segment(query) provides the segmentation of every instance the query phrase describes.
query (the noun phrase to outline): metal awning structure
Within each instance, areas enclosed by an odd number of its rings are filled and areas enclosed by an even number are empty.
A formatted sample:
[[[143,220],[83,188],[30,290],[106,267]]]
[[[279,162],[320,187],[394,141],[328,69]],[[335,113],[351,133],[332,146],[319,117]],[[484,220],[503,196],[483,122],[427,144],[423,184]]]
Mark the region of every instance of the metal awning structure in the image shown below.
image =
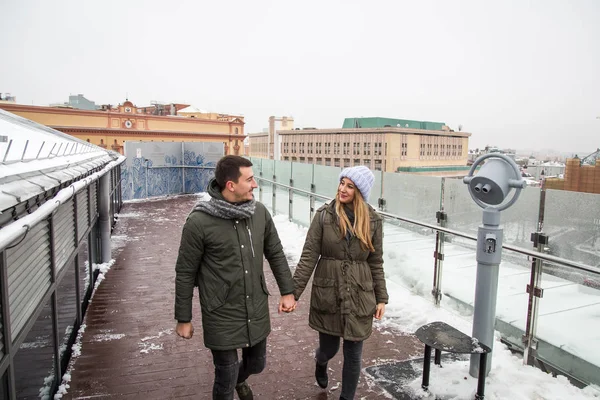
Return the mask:
[[[0,146],[0,227],[41,205],[46,200],[63,188],[97,171],[118,158],[119,154],[104,149],[8,112],[0,110]]]

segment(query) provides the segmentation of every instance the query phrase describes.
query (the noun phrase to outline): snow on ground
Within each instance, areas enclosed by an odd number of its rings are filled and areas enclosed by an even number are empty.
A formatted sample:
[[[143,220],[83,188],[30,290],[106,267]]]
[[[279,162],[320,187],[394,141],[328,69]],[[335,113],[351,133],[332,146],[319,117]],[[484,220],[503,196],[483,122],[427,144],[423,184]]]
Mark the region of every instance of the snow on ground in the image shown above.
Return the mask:
[[[507,399],[550,399],[600,399],[600,388],[588,387],[582,390],[570,384],[566,377],[562,376],[555,378],[537,368],[523,365],[523,359],[514,355],[496,338],[492,355],[492,369],[486,380],[486,399],[494,400]],[[459,314],[461,310],[450,310],[438,307],[425,298],[414,294],[408,289],[388,279],[387,286],[390,298],[383,321],[375,324],[379,327],[385,327],[411,334],[424,324],[436,321],[444,321],[470,336],[472,328],[469,318]],[[465,361],[446,362],[443,368],[431,368],[430,390],[440,396],[452,395],[457,400],[474,398],[477,380],[469,376],[469,360]],[[293,268],[301,253],[307,229],[289,221],[287,215],[276,215],[274,220],[288,260],[294,260]],[[409,384],[417,393],[427,396],[420,388],[421,380],[420,376]],[[416,287],[424,282],[417,282]]]

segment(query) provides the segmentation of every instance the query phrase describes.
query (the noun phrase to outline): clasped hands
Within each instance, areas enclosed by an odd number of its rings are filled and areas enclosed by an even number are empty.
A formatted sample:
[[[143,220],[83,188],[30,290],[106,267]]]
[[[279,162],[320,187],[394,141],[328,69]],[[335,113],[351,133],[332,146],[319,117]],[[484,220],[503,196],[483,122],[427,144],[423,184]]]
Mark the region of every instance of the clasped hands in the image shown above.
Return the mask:
[[[282,311],[288,313],[292,312],[295,310],[297,303],[295,299],[293,294],[290,294],[286,295],[282,295],[279,303],[278,312],[281,313]]]

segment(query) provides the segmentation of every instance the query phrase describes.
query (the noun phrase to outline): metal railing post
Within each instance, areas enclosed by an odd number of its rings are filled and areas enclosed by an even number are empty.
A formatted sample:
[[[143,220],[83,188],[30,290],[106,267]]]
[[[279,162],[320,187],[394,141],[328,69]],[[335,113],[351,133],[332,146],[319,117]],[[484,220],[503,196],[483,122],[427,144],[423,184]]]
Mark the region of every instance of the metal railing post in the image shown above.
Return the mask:
[[[386,200],[384,196],[384,176],[383,171],[379,171],[381,172],[381,181],[380,196],[378,199],[378,205],[379,211],[386,211]]]
[[[275,216],[276,214],[276,193],[277,187],[276,180],[276,176],[274,173],[273,177],[272,192],[272,215]]]
[[[311,171],[311,181],[309,199],[309,226],[314,216],[315,210],[315,196],[312,195],[315,193],[316,187],[314,181],[314,176],[315,164],[312,164]]]
[[[294,179],[290,178],[290,188],[288,189],[289,201],[288,213],[289,218],[288,218],[290,222],[293,220],[293,188],[292,190],[293,184],[293,180]]]
[[[315,194],[315,184],[313,183],[311,183],[310,190],[311,188],[311,193],[309,196],[310,211],[309,214],[309,225],[311,220],[312,221],[313,218],[315,213],[315,198],[313,195],[314,192]]]
[[[541,286],[543,262],[540,258],[532,257],[530,282],[527,286],[526,291],[528,294],[528,302],[526,326],[526,330],[522,340],[524,346],[523,365],[534,365],[534,361],[537,355],[537,347],[538,341],[536,337],[539,306],[540,299],[543,297],[543,289]],[[544,252],[545,247],[548,243],[548,236],[542,233],[533,233],[530,238],[534,243],[534,247],[540,252]]]
[[[445,233],[440,231],[436,231],[436,242],[434,254],[434,269],[432,294],[434,298],[434,303],[437,307],[440,305],[442,296],[442,281],[443,269],[444,251]],[[436,214],[437,221],[439,226],[446,227],[447,215],[444,211],[438,211]]]
[[[263,200],[263,190],[262,185],[259,185],[258,190],[259,188],[259,200],[262,204]],[[263,174],[262,170],[260,171],[259,172],[259,176],[260,180],[262,180]]]
[[[537,349],[538,341],[536,337],[537,331],[537,324],[540,299],[543,297],[543,289],[541,285],[543,264],[543,260],[537,257],[532,257],[530,281],[526,289],[528,296],[528,301],[526,325],[525,333],[522,338],[523,348],[524,346],[523,361],[524,365],[534,365],[537,354]],[[540,190],[540,197],[537,226],[537,232],[531,234],[531,240],[533,243],[533,247],[541,253],[545,252],[546,245],[548,244],[548,236],[542,232],[544,223],[545,206],[546,190],[544,181]]]
[[[439,307],[442,297],[442,289],[443,267],[444,253],[445,233],[436,229],[436,243],[434,253],[434,266],[432,294],[434,298],[434,304]],[[446,227],[447,221],[447,214],[444,210],[445,179],[446,178],[442,178],[441,183],[440,206],[440,211],[436,211],[436,216],[437,222],[440,227]]]

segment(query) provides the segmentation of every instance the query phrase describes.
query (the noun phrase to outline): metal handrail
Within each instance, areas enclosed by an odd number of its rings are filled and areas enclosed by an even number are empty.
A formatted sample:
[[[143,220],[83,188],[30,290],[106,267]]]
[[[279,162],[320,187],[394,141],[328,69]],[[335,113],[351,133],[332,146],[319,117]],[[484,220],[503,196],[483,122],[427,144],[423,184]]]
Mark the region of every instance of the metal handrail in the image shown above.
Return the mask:
[[[597,275],[600,275],[600,270],[591,266],[544,253],[534,250],[524,248],[508,244],[503,244],[501,248],[518,253],[565,266]],[[466,233],[416,220],[381,211],[378,211],[379,214],[388,218],[394,219],[448,234],[459,237],[465,238],[470,240],[477,241],[477,237]],[[260,177],[255,176],[255,179],[279,186],[297,192],[327,200],[333,200],[333,198],[290,186]]]

